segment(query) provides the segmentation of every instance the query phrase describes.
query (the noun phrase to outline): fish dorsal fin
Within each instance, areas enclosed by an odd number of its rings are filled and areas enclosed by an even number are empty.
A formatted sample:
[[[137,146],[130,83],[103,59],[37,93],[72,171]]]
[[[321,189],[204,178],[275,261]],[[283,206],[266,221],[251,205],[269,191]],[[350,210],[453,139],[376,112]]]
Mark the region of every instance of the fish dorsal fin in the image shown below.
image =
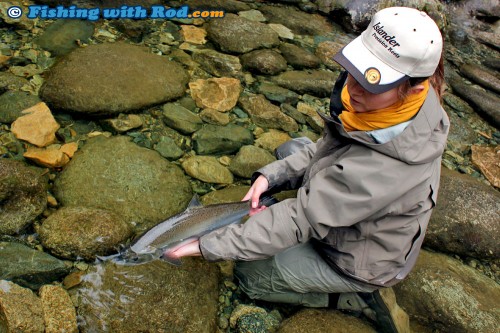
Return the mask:
[[[198,208],[203,207],[202,202],[201,204],[200,199],[198,195],[199,194],[194,194],[187,208],[189,210],[196,208]]]

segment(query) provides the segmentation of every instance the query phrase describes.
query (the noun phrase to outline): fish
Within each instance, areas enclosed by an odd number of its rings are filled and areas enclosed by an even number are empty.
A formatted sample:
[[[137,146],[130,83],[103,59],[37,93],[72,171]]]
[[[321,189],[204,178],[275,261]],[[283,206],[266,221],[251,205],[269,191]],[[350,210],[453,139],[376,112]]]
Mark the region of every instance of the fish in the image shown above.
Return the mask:
[[[161,259],[176,266],[181,266],[181,259],[170,257],[164,254],[167,250],[180,245],[189,243],[210,232],[229,225],[237,223],[242,223],[250,210],[250,205],[249,201],[244,201],[203,206],[200,201],[198,196],[194,195],[187,208],[182,212],[169,218],[155,226],[136,239],[132,245],[116,254],[105,257],[97,257],[101,261],[111,261],[120,265],[136,265],[146,263],[154,260]],[[273,196],[266,196],[261,198],[260,205],[270,206],[278,201]]]

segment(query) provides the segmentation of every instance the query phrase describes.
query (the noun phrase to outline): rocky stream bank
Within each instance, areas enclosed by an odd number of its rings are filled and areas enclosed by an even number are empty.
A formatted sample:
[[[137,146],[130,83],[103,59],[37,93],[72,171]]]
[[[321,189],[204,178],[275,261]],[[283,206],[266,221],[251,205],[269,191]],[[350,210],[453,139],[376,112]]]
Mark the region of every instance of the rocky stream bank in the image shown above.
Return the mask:
[[[443,158],[440,193],[418,264],[407,279],[394,288],[399,304],[409,313],[413,332],[495,332],[500,326],[500,266],[499,231],[500,199],[499,28],[500,6],[476,1],[331,1],[327,0],[245,1],[169,1],[169,6],[224,9],[225,18],[156,20],[74,20],[12,19],[7,16],[8,7],[19,6],[24,10],[31,4],[115,7],[125,4],[148,7],[162,3],[156,0],[124,1],[6,1],[0,2],[0,332],[375,332],[369,320],[326,309],[305,309],[250,301],[239,289],[233,277],[231,262],[212,264],[188,258],[180,268],[159,261],[137,266],[119,266],[95,258],[113,253],[146,230],[184,209],[194,194],[200,195],[204,204],[239,201],[249,188],[252,171],[275,160],[274,149],[291,138],[305,136],[315,141],[321,136],[323,125],[318,113],[328,112],[330,90],[341,69],[330,57],[364,29],[374,11],[393,5],[409,5],[426,11],[435,19],[445,35],[446,91],[442,102],[453,124]]]

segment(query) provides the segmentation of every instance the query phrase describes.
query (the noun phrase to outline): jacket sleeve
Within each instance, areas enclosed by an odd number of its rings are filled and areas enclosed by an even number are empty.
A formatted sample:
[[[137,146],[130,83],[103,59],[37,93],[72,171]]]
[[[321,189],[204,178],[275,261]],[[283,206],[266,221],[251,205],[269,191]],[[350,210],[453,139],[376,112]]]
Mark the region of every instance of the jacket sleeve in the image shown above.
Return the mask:
[[[279,187],[283,189],[295,189],[301,185],[303,176],[307,168],[312,157],[316,151],[316,145],[323,139],[319,139],[318,142],[305,145],[303,149],[289,156],[284,159],[273,162],[256,171],[256,175],[261,174],[268,180],[269,184],[268,190],[272,190],[274,188]]]
[[[374,218],[381,210],[399,197],[405,190],[400,177],[408,177],[412,174],[404,175],[400,173],[386,172],[381,173],[377,166],[356,163],[355,158],[345,163],[333,165],[323,169],[311,178],[309,187],[300,187],[296,198],[283,201],[272,206],[248,219],[244,224],[227,226],[200,237],[200,249],[205,259],[212,261],[223,259],[242,260],[254,260],[267,258],[285,249],[307,241],[311,238],[321,239],[326,237],[331,227],[346,227],[367,219]]]

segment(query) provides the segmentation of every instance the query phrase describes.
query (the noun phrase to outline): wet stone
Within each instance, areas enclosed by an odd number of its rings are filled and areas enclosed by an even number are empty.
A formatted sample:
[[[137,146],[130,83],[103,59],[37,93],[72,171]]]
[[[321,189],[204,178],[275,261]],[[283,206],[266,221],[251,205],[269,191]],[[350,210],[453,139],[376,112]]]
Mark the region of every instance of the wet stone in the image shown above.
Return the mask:
[[[203,205],[216,204],[236,202],[241,201],[250,188],[250,186],[236,185],[232,185],[224,188],[220,190],[213,191],[201,197],[201,201]]]
[[[32,223],[34,219],[42,213],[46,206],[47,200],[47,195],[46,191],[47,183],[47,179],[41,175],[41,170],[34,169],[21,162],[8,159],[0,159],[0,207],[2,214],[0,214],[0,234],[12,235],[21,231]]]
[[[42,285],[52,283],[68,273],[69,269],[62,261],[46,253],[31,248],[22,244],[13,242],[0,242],[0,280],[9,280],[21,286],[35,290],[39,289]]]
[[[257,146],[267,150],[272,154],[274,154],[275,150],[278,146],[291,139],[291,137],[286,133],[276,130],[272,129],[258,136],[257,140],[255,142]]]
[[[163,106],[163,111],[162,115],[163,122],[168,126],[184,134],[190,134],[200,129],[203,123],[203,122],[198,115],[183,107],[179,105],[172,103],[168,103]]]
[[[24,92],[14,91],[8,91],[0,95],[0,122],[9,124],[15,121],[18,117],[22,116],[22,111],[31,107],[40,102],[39,96],[32,95]]]
[[[103,43],[105,44],[92,45],[75,50],[52,67],[45,82],[40,91],[40,95],[44,101],[57,108],[80,113],[95,115],[112,115],[139,109],[180,97],[185,93],[185,88],[188,81],[188,75],[180,64],[157,55],[151,54],[147,48],[123,43]]]
[[[252,174],[259,169],[264,166],[276,160],[276,158],[267,151],[261,148],[251,145],[243,146],[232,161],[229,168],[235,175],[245,178],[251,178]]]
[[[62,332],[71,333],[75,333],[79,332],[77,325],[77,321],[75,308],[67,292],[62,287],[53,285],[45,285],[40,289],[39,294],[41,300],[45,325],[45,333],[57,333]]]
[[[297,69],[310,68],[316,68],[320,66],[321,60],[317,56],[310,52],[296,45],[287,43],[282,43],[279,48],[282,54],[290,65]]]
[[[232,14],[228,14],[223,18],[210,21],[208,28],[208,38],[217,44],[222,51],[233,53],[245,53],[260,48],[270,48],[279,45],[279,38],[277,33],[266,25],[262,23],[253,21]]]
[[[318,97],[329,97],[337,76],[336,74],[331,72],[318,70],[313,70],[311,71],[288,71],[280,74],[272,78],[272,81],[282,87],[296,92],[300,94],[308,93]]]
[[[155,150],[160,153],[160,155],[171,161],[177,160],[178,159],[182,156],[184,152],[183,151],[175,142],[172,138],[164,136],[162,136],[159,141],[154,147]]]
[[[241,56],[242,63],[244,68],[254,73],[268,75],[275,75],[286,70],[287,68],[287,63],[285,59],[278,52],[271,50],[256,50],[245,54]]]
[[[215,157],[209,156],[194,156],[189,158],[182,162],[182,166],[186,173],[192,177],[200,180],[207,183],[226,184],[232,184],[234,180],[232,173],[218,161]]]
[[[39,45],[43,48],[51,52],[52,56],[58,56],[66,54],[70,52],[78,47],[77,40],[86,44],[94,32],[94,24],[88,21],[76,20],[57,20],[46,28],[44,32],[35,40],[35,43]]]
[[[308,14],[290,6],[281,6],[283,7],[264,5],[259,9],[264,15],[270,23],[276,23],[281,24],[291,29],[295,34],[304,35],[323,35],[333,30],[332,26],[325,17],[318,14]]]
[[[38,230],[42,244],[56,256],[68,259],[77,259],[94,260],[97,255],[103,256],[115,252],[118,245],[124,243],[132,234],[132,227],[119,216],[110,211],[100,209],[80,207],[62,207],[48,217]]]
[[[234,77],[238,78],[242,77],[242,66],[238,57],[218,52],[214,50],[209,49],[205,49],[194,52],[192,57],[194,61],[198,62],[204,70],[205,70],[209,73],[218,77]]]
[[[45,328],[41,302],[39,298],[30,290],[19,286],[9,281],[0,280],[0,327],[3,332],[26,332],[41,333],[45,332]]]
[[[265,95],[268,100],[279,103],[288,103],[294,105],[298,102],[299,98],[298,94],[292,91],[275,85],[267,82],[263,82],[258,85],[257,92],[261,94]]]
[[[194,148],[198,155],[206,155],[215,154],[213,155],[230,154],[236,152],[244,145],[253,144],[253,136],[250,131],[243,127],[230,124],[226,126],[206,125],[200,130],[193,135],[194,144]]]
[[[207,123],[217,125],[222,125],[222,126],[226,125],[230,122],[230,118],[228,114],[226,113],[220,112],[217,110],[209,108],[202,110],[199,115],[202,120]]]
[[[118,136],[107,139],[103,136],[98,136],[87,141],[87,142],[58,176],[54,184],[54,195],[63,206],[80,206],[110,210],[119,215],[131,223],[135,223],[137,231],[148,229],[159,222],[183,210],[192,196],[190,185],[181,169],[163,158],[155,151],[137,146],[124,136]]]
[[[282,129],[283,131],[293,132],[298,130],[298,126],[294,119],[281,112],[280,108],[270,102],[262,95],[243,95],[239,100],[239,104],[250,116],[253,122],[258,126],[266,128]]]
[[[23,115],[14,121],[11,126],[11,131],[18,139],[26,141],[39,147],[44,147],[49,145],[56,140],[55,134],[60,127],[54,118],[50,110],[45,103],[41,102],[27,109],[22,112]]]

